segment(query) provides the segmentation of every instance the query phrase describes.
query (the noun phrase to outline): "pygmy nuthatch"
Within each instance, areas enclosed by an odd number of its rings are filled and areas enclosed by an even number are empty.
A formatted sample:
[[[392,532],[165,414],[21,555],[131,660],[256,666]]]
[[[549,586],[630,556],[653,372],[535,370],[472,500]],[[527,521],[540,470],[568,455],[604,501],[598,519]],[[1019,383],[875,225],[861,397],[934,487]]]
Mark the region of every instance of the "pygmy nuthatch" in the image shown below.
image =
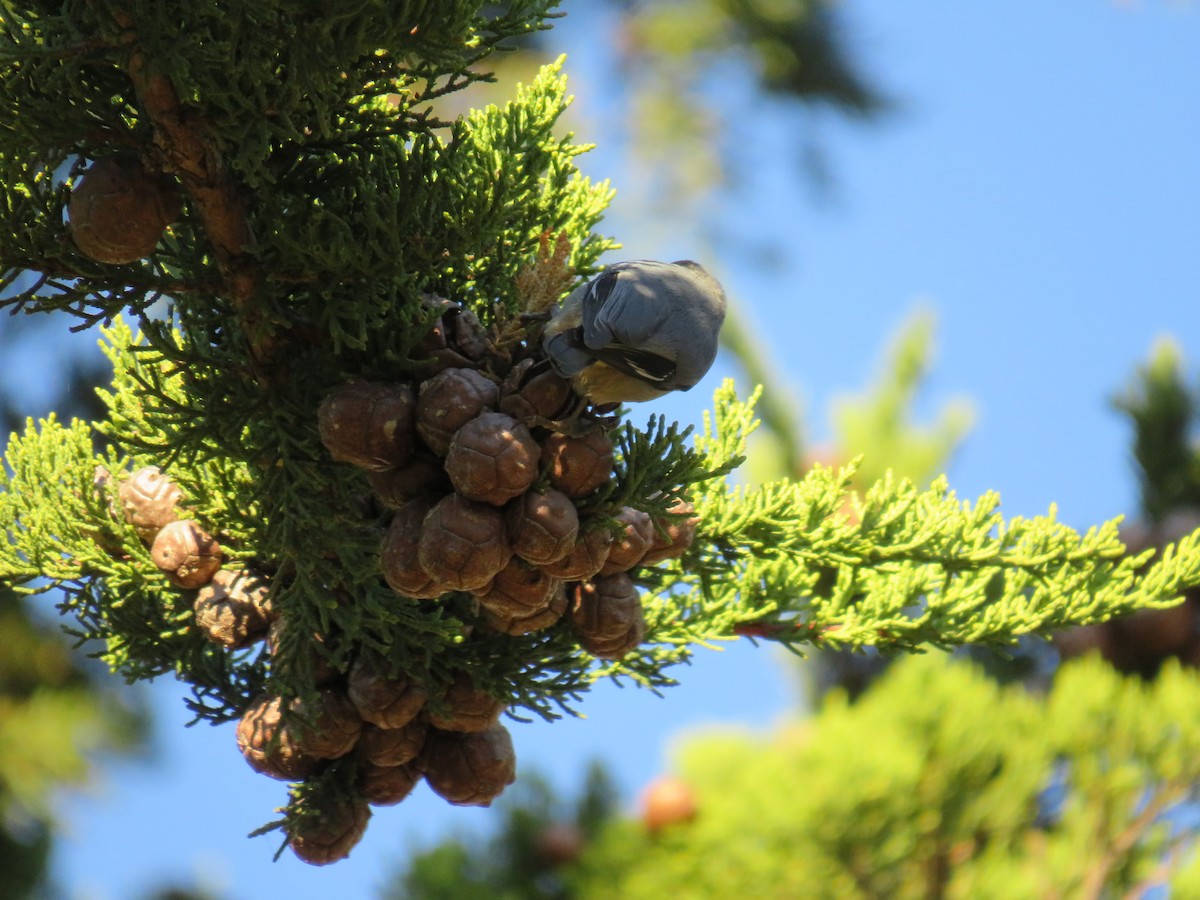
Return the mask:
[[[650,400],[674,390],[689,390],[706,374],[716,358],[719,331],[725,316],[725,296],[721,285],[698,264],[688,259],[671,263],[639,260],[613,264],[597,277],[575,289],[546,325],[542,345],[552,367],[570,382],[576,391],[598,405]]]

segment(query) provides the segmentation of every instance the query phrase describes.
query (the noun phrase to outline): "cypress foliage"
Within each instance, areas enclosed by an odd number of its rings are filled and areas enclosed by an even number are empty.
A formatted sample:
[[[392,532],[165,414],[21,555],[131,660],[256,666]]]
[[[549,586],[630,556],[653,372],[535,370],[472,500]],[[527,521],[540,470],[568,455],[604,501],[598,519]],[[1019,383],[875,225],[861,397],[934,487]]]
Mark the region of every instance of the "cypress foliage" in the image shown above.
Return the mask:
[[[537,319],[615,244],[595,230],[612,190],[581,177],[572,160],[585,149],[554,128],[568,100],[561,61],[546,68],[509,103],[442,122],[436,100],[487,76],[487,57],[516,37],[547,26],[555,2],[458,2],[245,3],[74,2],[6,4],[4,65],[0,72],[0,309],[67,314],[101,331],[114,374],[100,422],[34,421],[10,441],[0,482],[0,577],[30,593],[58,587],[79,638],[101,640],[103,661],[130,681],[171,673],[191,685],[198,719],[256,721],[238,732],[251,764],[297,782],[281,826],[302,858],[322,864],[344,856],[365,827],[364,754],[325,749],[324,737],[363,726],[340,718],[346,691],[364,718],[385,715],[362,700],[383,683],[400,696],[419,691],[438,722],[457,721],[455,703],[496,701],[514,716],[569,714],[598,677],[628,677],[657,690],[696,645],[755,635],[798,649],[810,644],[901,649],[1010,641],[1022,634],[1171,602],[1200,579],[1200,538],[1188,536],[1143,572],[1123,556],[1114,522],[1080,535],[1048,518],[1003,521],[993,494],[964,504],[940,480],[928,491],[886,476],[843,514],[852,469],[816,469],[805,478],[746,490],[724,480],[741,461],[754,410],[723,386],[702,436],[657,417],[639,428],[625,415],[590,423],[616,444],[609,481],[575,503],[583,523],[611,531],[623,506],[649,513],[664,536],[680,502],[691,502],[698,520],[695,541],[667,563],[636,569],[646,640],[623,658],[598,660],[581,649],[569,617],[521,634],[494,625],[469,591],[445,590],[436,600],[397,595],[381,575],[380,546],[395,514],[374,496],[365,472],[331,457],[317,425],[323,401],[349,383],[388,385],[415,399],[445,350],[500,386],[537,355]],[[81,228],[123,230],[79,200],[107,169],[153,193],[154,202],[128,206],[127,227],[162,226],[154,251],[127,262],[91,258]],[[267,582],[265,602],[217,580],[200,588],[231,617],[257,601],[273,624],[269,641],[231,650],[210,640],[196,619],[197,587],[182,576],[208,558],[234,576]],[[155,465],[181,494],[167,514],[183,524],[173,544],[139,526],[127,478]],[[468,786],[462,796],[489,798],[512,772],[501,741],[467,736],[458,748],[476,776],[487,753],[494,783]]]

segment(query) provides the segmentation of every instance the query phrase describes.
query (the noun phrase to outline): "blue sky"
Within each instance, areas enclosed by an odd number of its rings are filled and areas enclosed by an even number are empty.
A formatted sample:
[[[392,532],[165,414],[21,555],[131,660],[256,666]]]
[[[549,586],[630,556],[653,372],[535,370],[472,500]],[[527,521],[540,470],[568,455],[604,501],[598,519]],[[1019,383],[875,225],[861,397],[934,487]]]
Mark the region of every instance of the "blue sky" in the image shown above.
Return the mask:
[[[785,259],[767,268],[734,254],[709,260],[763,328],[764,339],[803,401],[810,434],[827,438],[830,402],[867,384],[893,331],[918,304],[936,311],[939,355],[918,412],[929,416],[951,397],[970,397],[978,421],[950,469],[952,485],[965,497],[999,489],[1008,515],[1040,515],[1055,501],[1063,521],[1080,528],[1135,509],[1136,487],[1129,461],[1129,427],[1106,404],[1159,335],[1174,334],[1192,360],[1200,349],[1200,6],[1186,4],[1073,0],[993,4],[851,0],[843,4],[850,38],[867,68],[902,104],[895,114],[870,128],[819,117],[816,125],[837,182],[832,197],[816,203],[793,166],[793,121],[740,121],[758,148],[756,174],[734,204],[721,208],[726,228],[749,237],[766,230],[783,243]],[[243,838],[286,800],[284,786],[252,773],[237,754],[231,727],[185,729],[180,688],[167,682],[153,688],[159,718],[157,762],[106,768],[97,792],[62,799],[66,833],[55,860],[58,877],[72,898],[125,900],[165,880],[206,885],[224,897],[369,897],[414,848],[456,829],[485,829],[495,818],[486,810],[451,808],[422,788],[399,808],[378,810],[364,840],[347,862],[317,870],[286,857],[272,864],[273,840]],[[687,730],[718,723],[765,727],[797,704],[791,673],[771,650],[741,643],[722,653],[703,652],[663,699],[633,688],[596,690],[583,705],[587,719],[512,727],[520,767],[540,769],[573,790],[591,757],[609,763],[629,799],[668,762],[671,743]],[[699,255],[690,222],[654,222],[662,244],[635,247],[629,235],[645,233],[636,198],[621,195],[623,158],[603,146],[583,160],[590,175],[614,180],[619,196],[604,229],[625,240],[625,257]],[[580,113],[604,120],[606,97],[594,28],[568,0],[568,17],[552,40],[565,52]],[[723,359],[704,386],[636,412],[634,421],[655,411],[696,423],[720,377],[738,372]]]

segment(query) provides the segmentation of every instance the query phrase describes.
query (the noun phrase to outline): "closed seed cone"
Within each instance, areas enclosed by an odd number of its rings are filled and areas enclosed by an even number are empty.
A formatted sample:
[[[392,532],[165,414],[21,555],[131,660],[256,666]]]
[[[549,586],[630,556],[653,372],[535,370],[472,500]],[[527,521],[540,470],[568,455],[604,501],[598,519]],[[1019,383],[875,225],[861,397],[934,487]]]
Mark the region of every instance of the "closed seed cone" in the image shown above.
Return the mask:
[[[479,372],[469,368],[448,368],[426,380],[420,387],[417,408],[417,432],[430,450],[440,456],[445,456],[453,436],[457,430],[486,410],[494,409],[498,399],[498,386]]]
[[[369,723],[365,724],[355,750],[356,755],[366,763],[383,767],[403,765],[415,759],[419,754],[428,730],[428,722],[419,716],[400,728],[381,728]]]
[[[516,763],[511,737],[503,725],[496,723],[484,731],[467,733],[432,730],[425,744],[420,762],[426,781],[434,792],[452,804],[462,806],[487,806],[515,781]]]
[[[238,722],[236,737],[239,750],[250,766],[257,772],[279,780],[299,780],[312,772],[317,763],[317,759],[304,753],[295,733],[283,717],[283,700],[277,696],[261,696],[249,707]]]
[[[455,590],[468,591],[485,586],[511,559],[512,551],[507,535],[502,511],[494,506],[469,500],[456,493],[440,500],[423,519],[418,549],[418,563],[433,578]]]
[[[415,444],[416,399],[410,385],[396,383],[350,382],[335,389],[325,397],[318,410],[318,428],[322,442],[335,460],[347,462],[372,471],[382,471],[405,465],[413,455]]]
[[[537,477],[540,448],[533,439],[527,427],[504,413],[485,411],[464,425],[454,434],[446,456],[445,468],[456,491],[468,499],[500,506],[525,492]]]
[[[571,436],[559,433],[552,434],[543,441],[542,448],[543,467],[551,485],[571,498],[582,498],[608,482],[612,475],[614,452],[611,440],[604,432],[597,429],[578,436]]]
[[[415,599],[434,599],[455,588],[451,582],[432,576],[421,564],[419,558],[419,543],[425,517],[434,504],[429,499],[418,499],[409,502],[397,512],[393,518],[381,544],[380,566],[386,582],[396,593]]]
[[[299,700],[292,703],[298,718],[293,728],[303,753],[318,759],[335,759],[345,755],[353,749],[361,734],[363,722],[358,710],[341,689],[326,689],[318,693],[310,702],[315,706],[311,709]]]
[[[504,702],[477,688],[467,673],[459,673],[437,704],[430,703],[427,712],[428,720],[433,727],[443,731],[476,732],[485,730],[495,723],[505,708]]]
[[[368,763],[360,767],[358,789],[363,798],[370,804],[376,806],[391,806],[402,802],[410,793],[423,776],[418,766],[412,763],[394,766],[380,766]]]
[[[582,647],[594,656],[605,659],[619,659],[640,644],[645,637],[646,625],[637,588],[627,574],[621,573],[608,576],[599,576],[591,582],[576,585],[570,599],[571,620]]]
[[[121,481],[118,487],[118,497],[124,519],[133,526],[144,542],[150,543],[164,526],[178,519],[178,505],[182,497],[181,489],[156,466],[146,466],[135,471],[127,478]]]
[[[307,813],[296,820],[290,833],[289,845],[299,859],[312,865],[326,865],[346,858],[361,839],[366,829],[371,813],[366,800],[361,795],[327,790],[306,799]]]
[[[514,554],[532,565],[543,566],[560,561],[573,550],[579,535],[578,513],[571,499],[561,492],[553,489],[543,491],[531,490],[515,499],[505,511],[507,530]]]
[[[577,403],[577,396],[568,382],[547,366],[535,366],[534,360],[526,359],[515,365],[502,384],[499,409],[521,421],[538,423],[555,420],[567,416]]]
[[[347,694],[362,718],[380,728],[393,729],[403,728],[413,720],[426,704],[426,693],[422,687],[403,677],[390,675],[385,659],[373,651],[362,650],[349,670]]]
[[[555,586],[546,605],[538,609],[522,613],[500,616],[484,608],[484,620],[495,630],[512,636],[516,636],[542,630],[555,624],[562,618],[567,606],[567,596],[562,581],[555,579]]]
[[[429,452],[423,450],[414,455],[403,467],[368,473],[368,480],[376,497],[386,506],[393,509],[401,509],[410,501],[423,498],[436,498],[451,492],[452,486],[444,468],[443,461]]]
[[[515,559],[498,572],[492,583],[492,589],[479,596],[479,605],[489,622],[509,623],[535,616],[549,607],[554,594],[563,586],[563,582],[541,570]],[[500,631],[509,631],[509,626],[505,625]]]
[[[265,637],[270,623],[269,618],[268,585],[247,570],[234,571],[221,569],[214,574],[211,582],[199,589],[193,606],[197,625],[210,641],[230,649],[239,649]]]
[[[72,239],[81,253],[95,261],[108,264],[126,264],[135,262],[153,253],[167,226],[178,218],[183,206],[177,185],[173,178],[147,172],[136,153],[119,153],[93,162],[72,189],[68,205],[69,229]]]
[[[657,524],[654,542],[641,560],[641,565],[650,566],[667,559],[680,557],[693,543],[699,521],[693,505],[689,501],[679,500],[669,510],[670,514]]]
[[[186,589],[198,588],[207,583],[221,566],[222,552],[218,542],[191,520],[178,520],[169,523],[159,531],[151,548],[151,555],[155,564],[175,586]]]
[[[600,570],[600,575],[608,575],[627,571],[640,563],[654,543],[655,533],[653,521],[647,513],[630,507],[623,507],[615,519],[623,528],[615,537],[605,564]]]
[[[600,526],[582,530],[571,550],[560,560],[553,563],[539,565],[541,569],[548,574],[566,581],[585,581],[596,575],[606,562],[614,540],[612,532],[608,528]]]

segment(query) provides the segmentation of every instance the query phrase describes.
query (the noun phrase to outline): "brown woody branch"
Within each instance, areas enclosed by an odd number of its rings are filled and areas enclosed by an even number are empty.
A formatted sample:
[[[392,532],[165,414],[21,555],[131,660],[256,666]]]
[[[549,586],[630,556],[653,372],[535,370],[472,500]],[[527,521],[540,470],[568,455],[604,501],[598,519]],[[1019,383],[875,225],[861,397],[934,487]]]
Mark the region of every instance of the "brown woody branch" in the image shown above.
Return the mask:
[[[252,252],[254,242],[243,198],[222,157],[216,142],[207,131],[202,120],[184,109],[172,84],[165,75],[153,71],[139,45],[132,17],[126,12],[115,13],[116,22],[126,31],[130,48],[126,69],[140,105],[154,127],[156,142],[168,167],[180,180],[191,199],[210,244],[221,279],[221,293],[234,307],[248,344],[258,380],[265,383],[276,352],[275,340],[261,308],[256,305],[255,296],[264,274]]]

